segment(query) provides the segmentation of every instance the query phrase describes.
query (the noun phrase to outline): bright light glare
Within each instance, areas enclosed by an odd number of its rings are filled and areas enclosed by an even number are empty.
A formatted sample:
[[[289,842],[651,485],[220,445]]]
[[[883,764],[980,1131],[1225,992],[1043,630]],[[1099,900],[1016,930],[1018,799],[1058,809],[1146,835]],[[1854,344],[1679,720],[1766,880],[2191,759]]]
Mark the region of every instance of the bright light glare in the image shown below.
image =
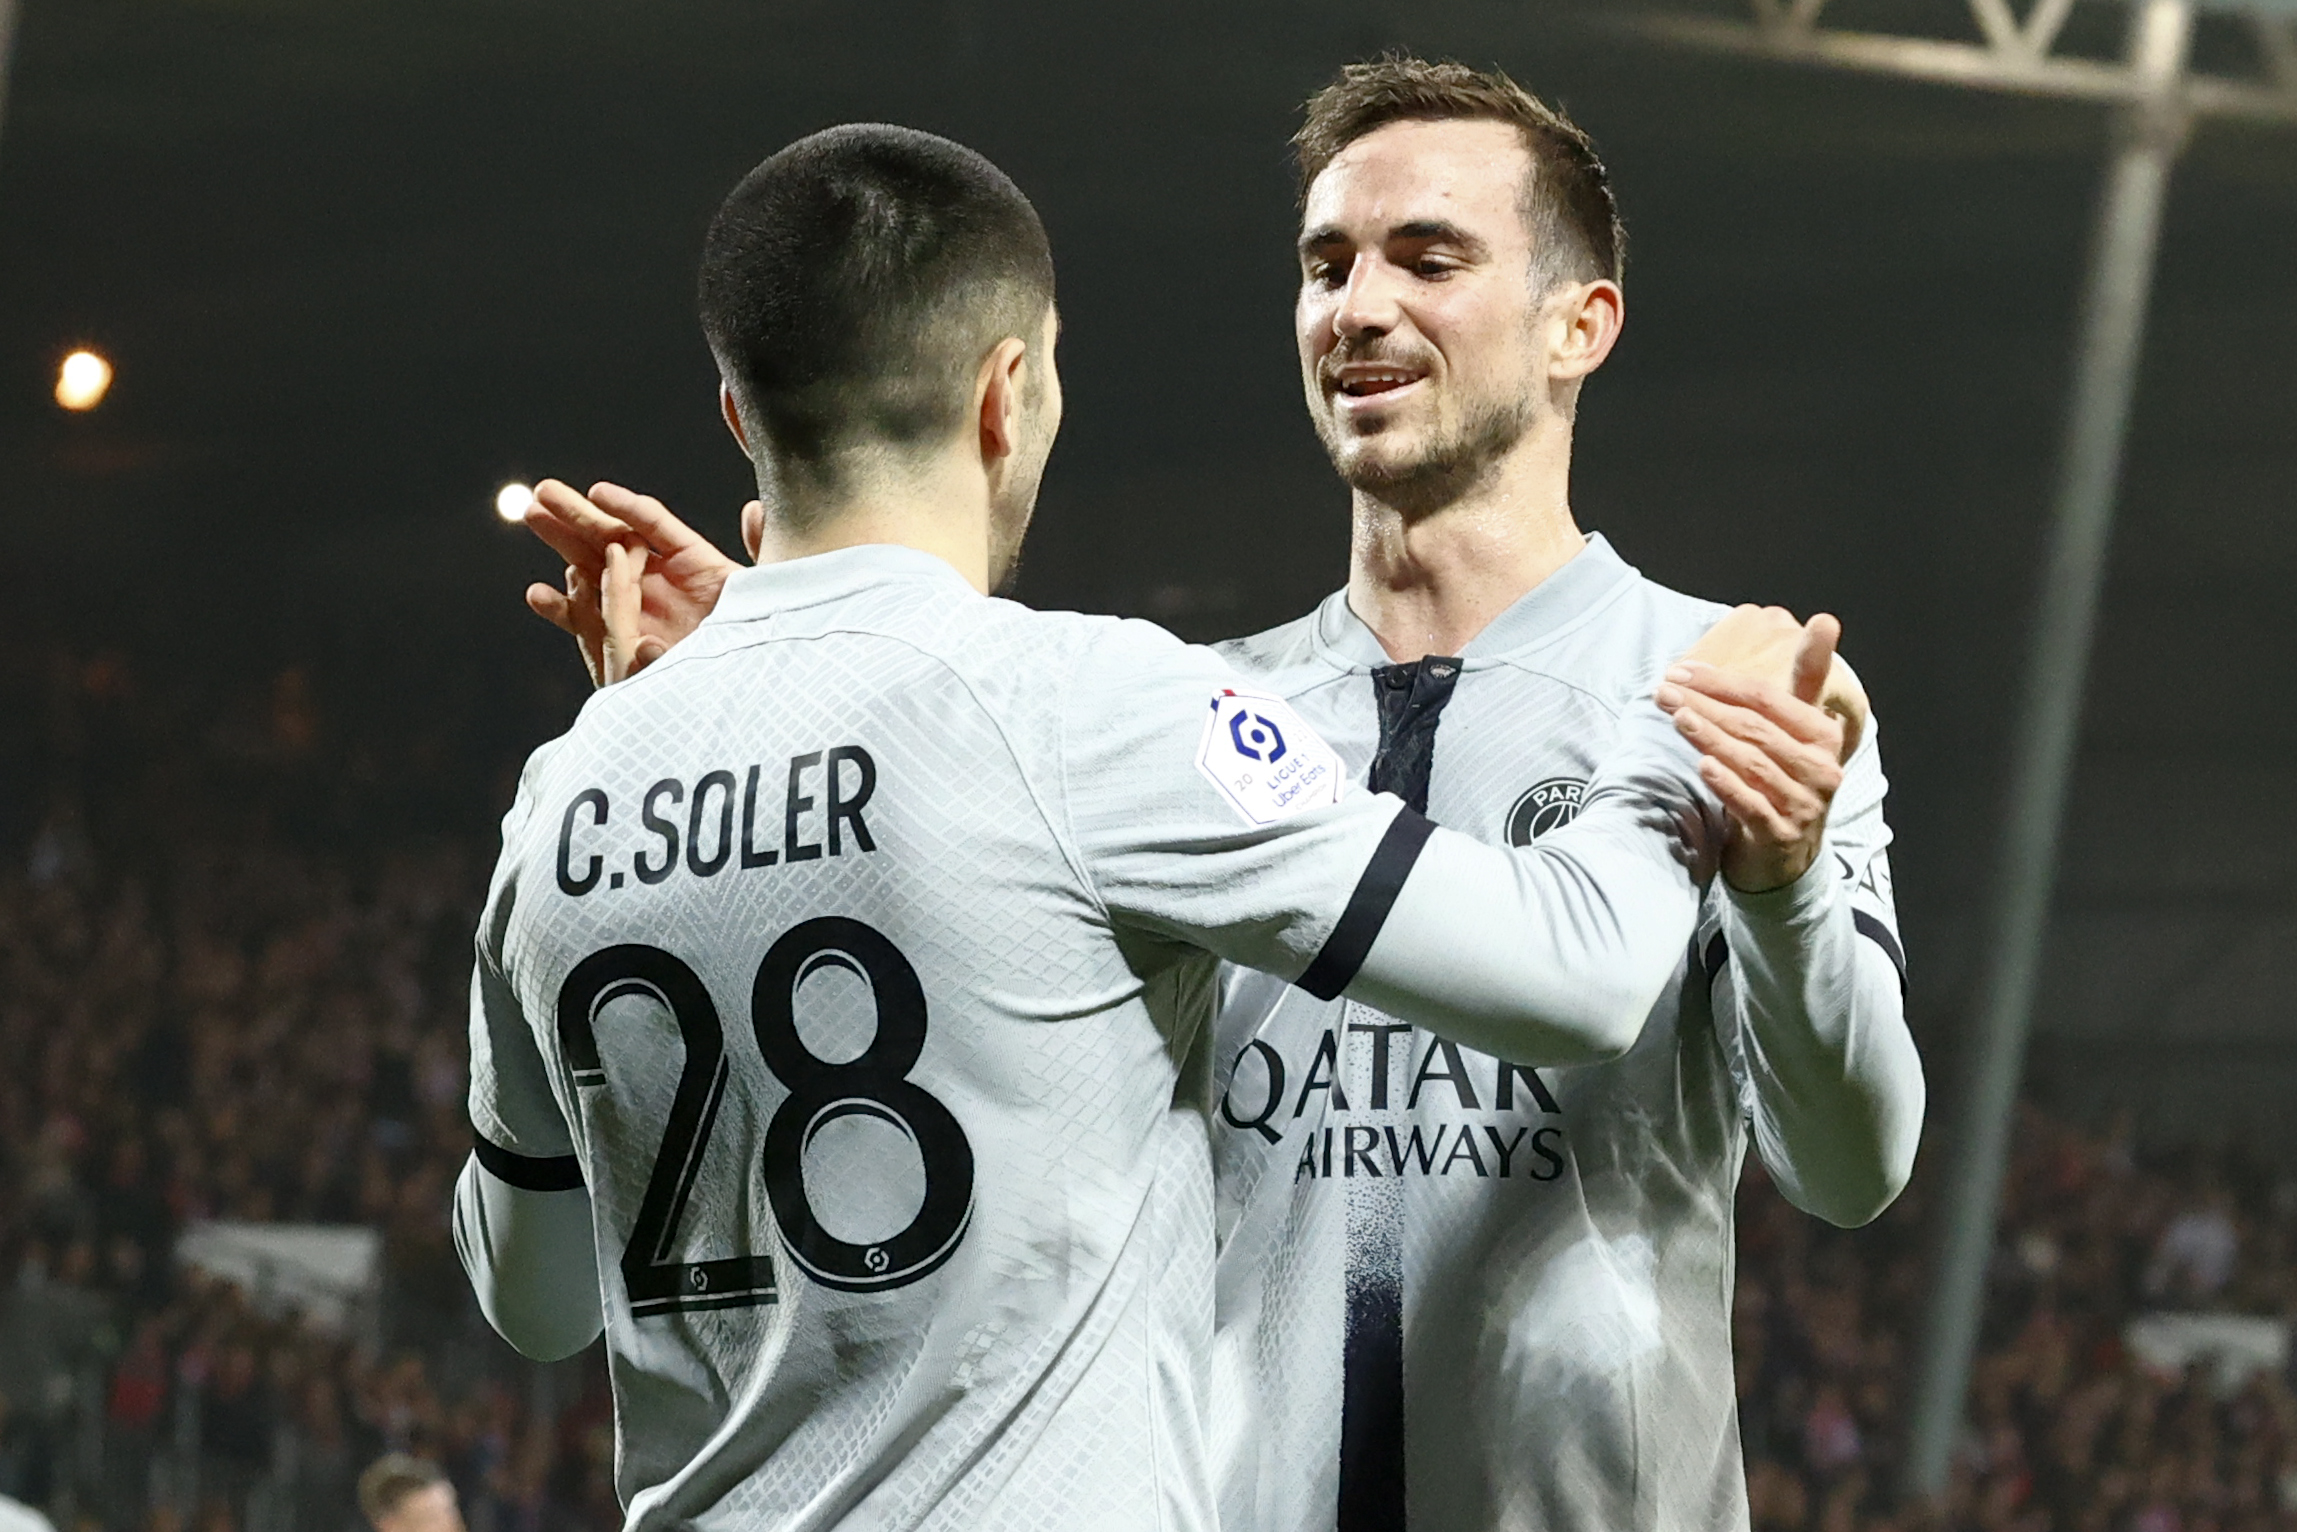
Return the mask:
[[[66,357],[61,365],[55,389],[55,398],[62,407],[75,411],[85,411],[93,408],[104,399],[113,378],[113,368],[102,356],[87,350],[78,350]]]
[[[520,523],[535,498],[530,487],[522,483],[514,482],[503,485],[495,499],[495,506],[498,516],[506,523]]]

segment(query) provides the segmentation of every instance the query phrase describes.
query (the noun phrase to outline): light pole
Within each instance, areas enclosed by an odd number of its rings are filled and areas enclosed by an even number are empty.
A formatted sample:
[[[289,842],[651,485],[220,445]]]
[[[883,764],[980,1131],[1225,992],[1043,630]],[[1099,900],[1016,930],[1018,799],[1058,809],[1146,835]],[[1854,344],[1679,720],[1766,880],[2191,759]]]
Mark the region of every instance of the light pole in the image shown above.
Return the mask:
[[[2057,856],[2168,180],[2188,124],[2174,90],[2187,56],[2193,20],[2189,0],[2142,0],[2132,16],[2130,68],[2147,92],[2123,110],[2092,237],[2046,560],[2018,713],[1977,1008],[1966,1044],[1961,1131],[1954,1144],[1941,1245],[1933,1282],[1908,1444],[1906,1488],[1932,1498],[1946,1489],[1974,1354],[2057,863]]]
[[[2052,56],[2075,0],[2034,0],[2021,18],[2008,0],[1966,0],[1983,42],[1825,30],[1819,24],[1828,0],[1752,0],[1751,24],[1687,17],[1646,19],[1643,29],[1672,39],[1772,58],[1881,72],[1942,83],[2115,103],[2116,133],[2092,234],[2042,584],[2020,697],[2006,802],[1944,1209],[1946,1213],[1920,1358],[1903,1489],[1933,1499],[1947,1487],[1969,1381],[2056,870],[2057,854],[2169,175],[2193,120],[2217,114],[2297,121],[2297,0],[2198,0],[2203,7],[2247,12],[2261,77],[2253,81],[2195,75],[2186,68],[2197,0],[2134,0],[2125,59],[2118,63]]]

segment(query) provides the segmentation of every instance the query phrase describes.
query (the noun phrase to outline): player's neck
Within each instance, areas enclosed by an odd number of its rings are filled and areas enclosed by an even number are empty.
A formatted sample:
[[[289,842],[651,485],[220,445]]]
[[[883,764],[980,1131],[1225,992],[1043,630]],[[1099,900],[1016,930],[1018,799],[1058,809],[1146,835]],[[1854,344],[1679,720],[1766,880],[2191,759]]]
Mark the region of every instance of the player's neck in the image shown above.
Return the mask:
[[[1409,663],[1431,654],[1456,655],[1493,620],[1580,552],[1585,543],[1568,505],[1569,438],[1567,429],[1559,441],[1528,437],[1475,489],[1436,511],[1407,515],[1358,491],[1354,498],[1348,605],[1397,663]]]
[[[771,499],[756,557],[759,564],[781,562],[858,546],[885,545],[908,547],[944,560],[982,594],[990,589],[990,514],[987,490],[977,468],[954,456],[921,466],[915,471],[873,476],[852,495],[828,504],[808,506],[803,517],[775,513]]]

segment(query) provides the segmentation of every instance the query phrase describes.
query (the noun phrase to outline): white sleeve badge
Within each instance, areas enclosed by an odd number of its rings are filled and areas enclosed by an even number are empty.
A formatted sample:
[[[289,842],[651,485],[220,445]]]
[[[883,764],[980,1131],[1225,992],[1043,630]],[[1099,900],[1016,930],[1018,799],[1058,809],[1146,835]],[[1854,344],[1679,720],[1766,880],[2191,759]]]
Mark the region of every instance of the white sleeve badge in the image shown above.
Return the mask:
[[[1197,757],[1198,768],[1249,826],[1262,827],[1339,800],[1345,777],[1337,754],[1284,701],[1264,694],[1224,690],[1213,698]]]

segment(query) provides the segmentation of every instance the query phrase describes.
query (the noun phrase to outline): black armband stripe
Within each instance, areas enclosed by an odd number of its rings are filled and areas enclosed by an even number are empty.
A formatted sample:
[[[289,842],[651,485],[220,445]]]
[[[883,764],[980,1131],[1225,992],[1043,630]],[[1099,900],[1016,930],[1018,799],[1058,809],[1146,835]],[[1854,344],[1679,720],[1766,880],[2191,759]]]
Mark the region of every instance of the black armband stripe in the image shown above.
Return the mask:
[[[1862,909],[1854,909],[1853,917],[1855,929],[1878,945],[1891,962],[1898,976],[1902,999],[1907,990],[1907,965],[1903,949],[1895,933],[1878,917]]]
[[[1402,887],[1434,829],[1434,823],[1408,807],[1397,814],[1374,851],[1338,922],[1320,952],[1295,984],[1320,1000],[1333,1000],[1355,978],[1390,913]]]
[[[502,1148],[475,1132],[473,1138],[475,1157],[486,1171],[504,1183],[527,1191],[548,1192],[582,1189],[585,1183],[579,1158],[574,1155],[543,1157],[524,1156]]]
[[[1907,990],[1907,971],[1903,949],[1895,935],[1881,919],[1864,910],[1853,909],[1854,930],[1876,943],[1897,971],[1902,998]],[[1718,931],[1709,941],[1701,957],[1701,964],[1710,987],[1730,956],[1725,936]]]

